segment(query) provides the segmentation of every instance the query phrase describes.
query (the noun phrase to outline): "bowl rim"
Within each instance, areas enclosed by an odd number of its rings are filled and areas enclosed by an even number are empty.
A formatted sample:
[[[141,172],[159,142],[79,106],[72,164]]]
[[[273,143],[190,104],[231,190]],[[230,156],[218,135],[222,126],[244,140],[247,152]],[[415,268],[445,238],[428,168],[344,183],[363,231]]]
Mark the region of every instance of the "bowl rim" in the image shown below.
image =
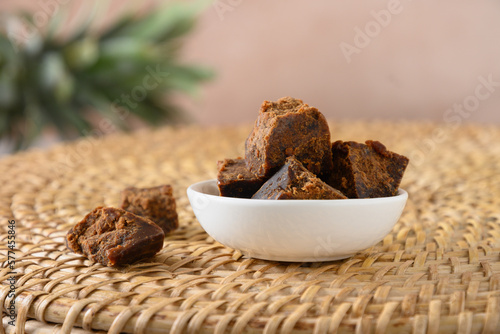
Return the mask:
[[[210,179],[208,180],[201,181],[191,184],[187,189],[187,193],[194,192],[192,193],[200,194],[218,201],[233,202],[242,204],[245,203],[252,203],[264,205],[290,205],[291,202],[296,205],[299,203],[315,204],[342,205],[342,206],[349,205],[372,204],[375,202],[393,202],[406,201],[408,197],[408,192],[401,188],[398,188],[398,195],[388,197],[366,198],[330,199],[309,199],[305,200],[289,199],[278,200],[260,199],[255,199],[231,197],[226,197],[203,192],[195,189],[204,184],[212,184],[218,188],[216,179]]]

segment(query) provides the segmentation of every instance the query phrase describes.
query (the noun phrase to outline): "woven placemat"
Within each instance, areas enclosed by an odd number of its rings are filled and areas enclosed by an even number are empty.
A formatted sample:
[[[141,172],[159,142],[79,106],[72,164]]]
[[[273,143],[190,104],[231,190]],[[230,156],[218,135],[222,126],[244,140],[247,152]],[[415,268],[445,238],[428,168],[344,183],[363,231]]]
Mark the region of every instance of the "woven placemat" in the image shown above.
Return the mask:
[[[113,135],[103,138],[91,137],[46,151],[23,153],[0,159],[0,282],[0,297],[3,326],[0,333],[86,333],[103,331],[110,333],[261,333],[425,333],[500,333],[500,127],[473,125],[369,122],[331,122],[332,139],[354,140],[379,139],[391,150],[409,156],[411,161],[401,187],[409,191],[409,200],[400,221],[382,242],[348,259],[321,263],[279,263],[248,258],[213,241],[202,229],[193,214],[185,193],[187,186],[198,181],[215,178],[217,159],[241,156],[250,127],[220,128],[182,127],[139,132],[132,135]],[[120,270],[104,267],[66,249],[63,240],[69,228],[97,205],[117,206],[120,202],[120,191],[127,186],[146,187],[172,183],[177,201],[181,228],[166,237],[164,249],[154,259]],[[16,327],[9,325],[9,306],[15,301]],[[9,258],[9,235],[15,235],[15,254]],[[12,275],[15,279],[15,300],[11,292]]]

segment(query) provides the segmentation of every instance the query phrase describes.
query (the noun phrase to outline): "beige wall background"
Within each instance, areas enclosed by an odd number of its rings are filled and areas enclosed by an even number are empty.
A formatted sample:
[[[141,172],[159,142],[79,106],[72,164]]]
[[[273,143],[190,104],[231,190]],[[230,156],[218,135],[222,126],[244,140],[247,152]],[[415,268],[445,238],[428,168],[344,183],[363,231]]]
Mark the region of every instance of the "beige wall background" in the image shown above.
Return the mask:
[[[183,53],[186,61],[204,64],[215,69],[217,76],[214,81],[204,86],[197,100],[182,99],[181,103],[187,107],[195,120],[204,124],[233,124],[253,121],[263,100],[272,100],[288,95],[302,99],[333,119],[421,119],[445,122],[471,121],[475,122],[500,123],[500,2],[493,0],[468,1],[464,0],[399,0],[346,1],[254,0],[217,0],[208,3],[193,34],[185,42]],[[38,12],[54,2],[62,8],[71,8],[76,17],[86,15],[85,7],[93,6],[97,1],[45,0],[0,0],[0,12],[5,14],[23,7]],[[103,18],[112,16],[127,8],[144,8],[144,1],[112,1],[110,9],[104,13]]]

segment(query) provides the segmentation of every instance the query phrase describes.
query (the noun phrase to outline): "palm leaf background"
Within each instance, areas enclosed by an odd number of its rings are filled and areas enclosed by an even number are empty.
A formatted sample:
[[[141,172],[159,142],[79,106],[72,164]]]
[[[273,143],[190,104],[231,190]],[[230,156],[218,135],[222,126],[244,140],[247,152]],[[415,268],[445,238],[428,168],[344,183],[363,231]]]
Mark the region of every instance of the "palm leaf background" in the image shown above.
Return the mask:
[[[86,111],[91,108],[123,130],[129,129],[129,120],[116,112],[116,107],[125,108],[133,115],[154,126],[182,119],[182,113],[172,100],[172,95],[180,93],[195,95],[201,83],[213,77],[212,71],[204,67],[184,63],[180,60],[179,51],[182,39],[193,29],[197,16],[204,7],[201,2],[180,3],[174,1],[141,15],[127,13],[99,32],[92,31],[92,20],[88,19],[72,33],[62,38],[57,36],[67,15],[62,9],[54,15],[43,34],[36,31],[23,43],[15,43],[4,23],[0,38],[0,137],[12,141],[16,150],[28,147],[46,127],[55,127],[62,138],[72,138],[90,133],[92,126]],[[16,19],[34,26],[29,14],[23,12]],[[150,85],[148,90],[144,88],[144,79],[149,75]],[[134,90],[140,98],[131,101]],[[156,80],[152,74],[157,71]]]

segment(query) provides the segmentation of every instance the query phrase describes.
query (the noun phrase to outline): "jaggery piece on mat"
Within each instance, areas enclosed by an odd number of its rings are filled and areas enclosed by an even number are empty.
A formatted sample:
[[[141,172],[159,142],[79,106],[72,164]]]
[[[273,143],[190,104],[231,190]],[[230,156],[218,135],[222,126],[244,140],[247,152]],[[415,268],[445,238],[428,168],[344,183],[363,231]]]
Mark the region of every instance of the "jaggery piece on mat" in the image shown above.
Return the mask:
[[[264,179],[259,178],[254,174],[248,170],[245,160],[241,158],[235,159],[227,159],[217,162],[218,168],[217,183],[221,196],[244,198],[251,198],[254,193],[263,185]]]
[[[148,219],[134,214],[121,209],[109,207],[98,207],[88,214],[67,233],[66,244],[68,248],[77,253],[81,253],[91,260],[96,261],[106,266],[119,266],[136,262],[154,256],[163,247],[164,234],[163,230],[157,225]]]
[[[121,208],[138,215],[148,218],[162,228],[165,234],[170,232],[178,227],[178,215],[176,209],[176,202],[173,193],[173,189],[169,184],[150,188],[142,188],[128,187],[122,191],[122,203]]]
[[[369,198],[393,196],[397,194],[400,183],[409,161],[406,157],[387,150],[383,144],[377,141],[369,140],[364,144],[351,141],[345,142],[341,141],[337,141],[332,144],[332,152],[334,169],[328,182],[332,186],[341,191],[350,198]]]
[[[347,197],[337,190],[328,185],[308,170],[294,157],[289,157],[281,169],[264,184],[252,198],[255,199],[346,199]]]
[[[315,108],[304,104],[301,100],[288,97],[284,97],[275,102],[264,101],[261,107],[254,127],[246,141],[245,158],[249,169],[259,177],[267,179],[280,169],[288,156],[295,156],[307,169],[321,177],[330,174],[332,168],[330,134],[328,123],[323,115]]]

